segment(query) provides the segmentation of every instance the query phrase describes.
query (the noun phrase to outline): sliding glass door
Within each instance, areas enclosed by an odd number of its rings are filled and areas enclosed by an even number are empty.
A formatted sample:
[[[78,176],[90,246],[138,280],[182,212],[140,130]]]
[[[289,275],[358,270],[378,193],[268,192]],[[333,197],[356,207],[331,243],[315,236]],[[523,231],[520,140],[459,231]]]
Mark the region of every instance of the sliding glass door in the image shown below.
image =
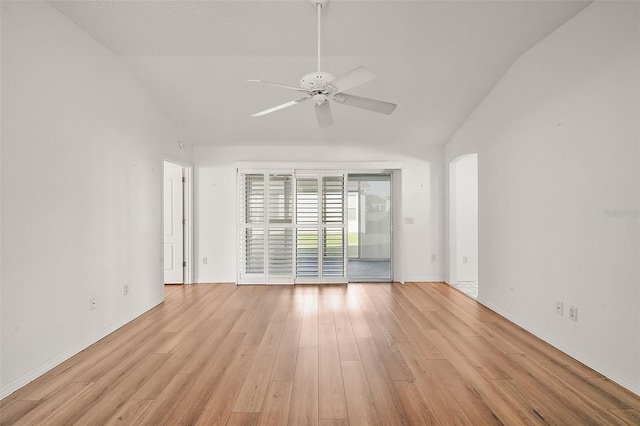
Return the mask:
[[[348,280],[354,282],[379,281],[387,282],[391,280],[391,210],[391,177],[390,173],[370,174],[348,174]]]

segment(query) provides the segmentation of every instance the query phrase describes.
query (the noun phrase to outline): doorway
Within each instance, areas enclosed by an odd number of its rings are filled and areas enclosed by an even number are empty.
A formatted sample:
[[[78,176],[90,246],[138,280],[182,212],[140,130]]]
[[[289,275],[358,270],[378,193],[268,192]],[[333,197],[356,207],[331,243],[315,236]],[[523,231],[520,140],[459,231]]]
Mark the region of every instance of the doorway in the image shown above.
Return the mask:
[[[449,177],[450,227],[450,253],[449,257],[450,275],[449,284],[472,298],[477,299],[479,286],[478,271],[478,154],[467,154],[457,158],[450,163]]]
[[[165,284],[180,284],[191,283],[191,243],[191,188],[190,181],[192,166],[165,159],[163,163],[163,280]]]
[[[390,282],[392,278],[391,262],[392,246],[392,219],[391,174],[387,173],[374,174],[370,173],[348,174],[348,189],[347,194],[348,210],[347,214],[348,268],[348,276],[349,282]]]

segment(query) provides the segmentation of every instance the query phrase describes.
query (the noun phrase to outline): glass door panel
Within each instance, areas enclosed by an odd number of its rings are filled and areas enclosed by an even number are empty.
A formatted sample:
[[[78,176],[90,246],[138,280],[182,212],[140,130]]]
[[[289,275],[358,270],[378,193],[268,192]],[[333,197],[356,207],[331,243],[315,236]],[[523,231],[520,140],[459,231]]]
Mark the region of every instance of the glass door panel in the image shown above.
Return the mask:
[[[376,281],[390,282],[391,276],[391,174],[349,174],[348,203],[349,218],[348,222],[348,275],[349,281],[357,282]]]

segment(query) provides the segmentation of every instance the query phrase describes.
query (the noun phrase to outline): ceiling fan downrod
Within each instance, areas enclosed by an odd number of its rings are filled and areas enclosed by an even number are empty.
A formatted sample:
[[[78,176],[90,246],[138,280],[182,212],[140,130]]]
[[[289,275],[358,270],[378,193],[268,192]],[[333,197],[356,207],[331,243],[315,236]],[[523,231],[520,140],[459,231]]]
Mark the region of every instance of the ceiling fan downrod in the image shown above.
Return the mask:
[[[317,58],[318,66],[318,72],[322,71],[321,70],[321,20],[322,8],[327,4],[328,0],[311,0],[315,6],[317,10],[317,16],[318,24],[317,28],[318,48],[318,54]]]
[[[334,80],[334,76],[330,73],[324,72],[321,71],[321,20],[322,10],[327,4],[329,0],[310,0],[311,2],[317,10],[317,18],[318,22],[317,35],[318,40],[317,65],[318,72],[306,74],[300,81],[300,86],[305,89],[311,91],[318,91],[317,95],[319,95],[330,82]],[[318,104],[326,101],[326,96],[322,97],[316,96],[315,100]]]

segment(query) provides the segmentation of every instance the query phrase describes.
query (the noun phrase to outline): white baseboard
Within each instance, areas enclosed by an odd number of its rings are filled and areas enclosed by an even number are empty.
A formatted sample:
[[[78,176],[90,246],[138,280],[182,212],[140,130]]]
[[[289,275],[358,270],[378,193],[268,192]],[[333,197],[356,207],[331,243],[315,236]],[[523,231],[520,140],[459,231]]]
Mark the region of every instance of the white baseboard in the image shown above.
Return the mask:
[[[0,389],[0,399],[4,398],[47,372],[60,364],[98,341],[131,321],[141,315],[163,302],[163,298],[161,297],[143,308],[132,313],[104,328],[95,335],[73,346],[62,353],[52,358],[5,384]]]
[[[405,277],[404,282],[443,282],[443,277],[439,276],[437,277]]]
[[[476,276],[465,276],[461,277],[457,277],[457,282],[478,282],[478,277]]]
[[[194,279],[194,284],[199,283],[197,284],[216,283],[236,283],[236,277],[218,277],[204,276],[202,277],[198,277],[195,281]]]
[[[610,366],[604,365],[572,347],[556,341],[550,336],[536,327],[529,324],[509,312],[503,310],[490,302],[484,300],[479,296],[476,300],[486,307],[495,312],[546,342],[575,359],[584,364],[634,393],[640,396],[640,383],[622,375]]]

